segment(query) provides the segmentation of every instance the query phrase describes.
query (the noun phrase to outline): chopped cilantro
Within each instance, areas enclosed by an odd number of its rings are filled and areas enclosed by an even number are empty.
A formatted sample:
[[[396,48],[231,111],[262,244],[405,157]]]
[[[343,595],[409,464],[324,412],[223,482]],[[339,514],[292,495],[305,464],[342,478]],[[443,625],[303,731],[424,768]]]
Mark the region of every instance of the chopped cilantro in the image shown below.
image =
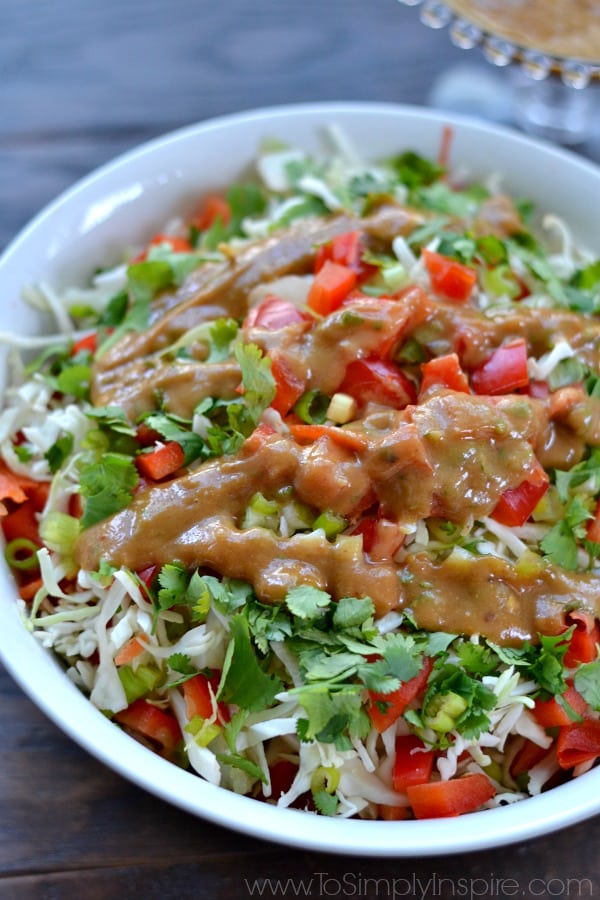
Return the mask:
[[[590,706],[596,711],[600,711],[600,659],[579,666],[574,676],[574,684],[576,688]]]
[[[235,348],[235,356],[240,366],[242,376],[243,400],[252,420],[256,423],[264,409],[268,407],[274,399],[276,391],[275,381],[271,371],[271,361],[256,344],[239,342]]]
[[[169,666],[173,671],[185,676],[191,677],[197,674],[197,669],[192,665],[189,655],[179,652],[177,653],[171,654],[167,661]]]
[[[252,644],[247,618],[241,613],[237,613],[230,618],[231,641],[228,646],[223,666],[221,679],[217,693],[217,699],[236,704],[241,708],[250,711],[265,709],[271,705],[277,693],[283,689],[283,683],[275,676],[267,674],[258,659]]]
[[[564,518],[555,524],[540,542],[540,546],[546,558],[555,564],[569,570],[576,570],[578,566],[578,542],[585,538],[586,531],[584,522],[592,518],[592,514],[580,496],[576,494],[565,509]]]
[[[433,184],[443,175],[444,169],[429,159],[425,158],[413,151],[407,151],[392,158],[390,163],[400,181],[411,189]]]
[[[100,460],[88,461],[80,461],[79,466],[80,486],[81,494],[85,501],[83,514],[81,522],[84,529],[125,508],[132,501],[133,491],[140,480],[132,458],[119,453],[105,453]]]
[[[246,757],[238,753],[217,753],[216,756],[219,762],[236,768],[250,776],[253,780],[257,780],[265,784],[268,780],[266,775],[263,771],[260,766]]]
[[[71,432],[67,432],[62,434],[48,449],[44,455],[48,463],[50,470],[53,474],[57,472],[72,452],[74,443],[74,438]]]
[[[175,441],[180,444],[184,452],[184,458],[183,465],[186,466],[196,459],[204,459],[210,454],[205,442],[200,436],[191,430],[192,422],[173,415],[162,413],[152,413],[142,420],[148,427],[157,432],[167,441]]]
[[[181,563],[172,563],[163,565],[158,576],[159,589],[157,593],[155,602],[157,614],[161,611],[169,609],[175,606],[186,606],[190,608],[193,621],[203,622],[210,608],[211,600],[211,595],[203,577],[196,571],[190,573]]]
[[[322,615],[323,611],[331,602],[331,596],[327,593],[314,587],[307,585],[300,585],[289,590],[286,596],[285,601],[286,605],[292,614],[302,619],[312,621],[317,619]]]

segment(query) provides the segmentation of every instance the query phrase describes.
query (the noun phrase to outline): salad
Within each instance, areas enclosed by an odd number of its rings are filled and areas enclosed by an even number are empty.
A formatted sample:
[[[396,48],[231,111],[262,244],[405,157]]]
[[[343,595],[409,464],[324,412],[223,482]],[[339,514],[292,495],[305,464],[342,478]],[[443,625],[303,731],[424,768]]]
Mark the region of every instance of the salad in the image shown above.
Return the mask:
[[[26,287],[25,299],[53,315],[56,333],[40,338],[9,336],[11,381],[0,417],[0,509],[6,559],[16,579],[24,625],[60,657],[68,676],[116,726],[167,759],[217,785],[264,802],[330,816],[391,820],[453,816],[518,801],[585,773],[600,757],[600,261],[573,243],[567,223],[505,193],[497,176],[475,183],[450,165],[448,133],[437,161],[407,150],[380,162],[363,161],[334,127],[322,158],[276,141],[264,142],[252,179],[198,200],[194,216],[169,222],[144,247],[127,247],[114,267],[95,272],[88,286],[58,294],[47,284]]]

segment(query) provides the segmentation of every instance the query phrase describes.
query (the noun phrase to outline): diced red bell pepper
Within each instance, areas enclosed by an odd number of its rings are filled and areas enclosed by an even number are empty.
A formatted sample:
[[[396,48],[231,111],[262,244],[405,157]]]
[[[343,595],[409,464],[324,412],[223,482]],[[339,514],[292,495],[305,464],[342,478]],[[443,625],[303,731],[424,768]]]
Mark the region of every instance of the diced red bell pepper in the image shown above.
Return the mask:
[[[136,572],[138,577],[148,589],[150,589],[154,580],[157,575],[159,571],[159,567],[153,564],[143,569]]]
[[[376,561],[390,560],[404,543],[405,534],[397,523],[379,516],[365,516],[355,527],[351,533],[353,535],[362,535],[363,541],[363,551]]]
[[[568,627],[575,626],[569,642],[569,647],[563,659],[564,665],[569,668],[573,668],[583,663],[593,662],[598,656],[598,645],[600,645],[600,626],[592,614],[581,611],[575,610],[568,613],[566,617]]]
[[[527,365],[527,347],[525,339],[518,338],[499,347],[476,369],[471,374],[471,386],[478,395],[496,395],[509,393],[521,388],[526,388],[529,383],[529,377]]]
[[[412,817],[410,815],[410,810],[408,806],[392,806],[388,804],[378,804],[378,819],[385,821],[402,821]]]
[[[77,340],[71,348],[70,355],[74,356],[81,352],[86,351],[93,354],[97,351],[97,343],[98,337],[97,332],[93,332]]]
[[[590,718],[578,723],[572,723],[562,727],[558,735],[556,747],[558,764],[563,769],[569,769],[575,766],[592,761],[600,756],[600,720]]]
[[[161,441],[162,437],[160,433],[146,424],[145,422],[142,422],[136,426],[136,437],[140,445],[144,447],[149,447]]]
[[[424,657],[421,668],[417,675],[405,682],[396,690],[386,694],[369,691],[368,706],[368,712],[373,725],[378,732],[382,733],[388,728],[399,718],[410,703],[414,700],[424,691],[433,666],[433,661],[428,657]]]
[[[365,234],[359,230],[354,230],[338,235],[331,240],[319,246],[315,259],[314,271],[319,272],[327,260],[337,263],[350,269],[356,273],[358,284],[366,280],[377,271],[376,267],[364,262],[362,258],[365,251]]]
[[[354,360],[347,366],[343,381],[338,388],[339,392],[346,393],[352,396],[361,407],[370,402],[378,403],[400,410],[416,402],[417,396],[415,385],[394,362],[374,357]]]
[[[260,327],[270,331],[278,330],[293,324],[314,321],[310,315],[304,312],[291,302],[273,295],[267,297],[248,312],[243,324],[243,328]]]
[[[547,381],[531,380],[525,390],[526,394],[536,399],[546,399],[550,393],[549,385]]]
[[[220,679],[220,673],[215,671],[211,673],[210,677],[200,673],[185,681],[182,686],[186,707],[187,714],[190,721],[195,715],[205,719],[211,718],[213,714],[213,702],[210,694],[216,695]],[[227,705],[222,702],[217,702],[217,723],[226,724],[231,719]]]
[[[276,393],[271,405],[276,410],[283,416],[287,414],[304,392],[306,387],[306,382],[304,378],[299,376],[294,372],[281,354],[274,352],[270,354],[271,360],[271,370],[276,386]]]
[[[516,754],[510,766],[510,773],[513,778],[517,778],[520,775],[528,772],[544,758],[548,752],[548,748],[543,747],[526,738],[521,748]]]
[[[174,716],[141,697],[132,703],[129,707],[115,714],[114,720],[134,732],[158,745],[163,756],[171,757],[182,738],[181,730]]]
[[[536,699],[532,713],[537,722],[545,728],[573,725],[574,720],[567,710],[562,706],[554,696],[546,700]],[[572,679],[567,679],[568,688],[561,697],[564,701],[574,712],[576,716],[583,716],[588,708],[586,701],[575,688]]]
[[[521,526],[528,520],[537,505],[548,489],[549,485],[549,477],[541,465],[536,461],[534,468],[526,480],[515,488],[504,491],[500,498],[491,515],[496,521],[508,526]]]
[[[326,316],[333,312],[339,307],[356,285],[357,281],[357,275],[353,270],[327,259],[320,270],[316,273],[307,298],[307,306],[319,315]]]
[[[228,201],[222,195],[216,194],[209,194],[203,198],[198,213],[192,219],[190,223],[201,232],[209,228],[219,219],[223,225],[227,225],[231,218],[231,210]]]
[[[448,817],[452,817],[475,811],[496,794],[496,789],[488,777],[482,773],[470,773],[457,778],[446,781],[431,782],[408,786],[406,791],[416,819]]]
[[[152,246],[158,246],[162,244],[168,244],[174,253],[178,253],[191,252],[193,248],[187,239],[179,236],[162,234],[157,234],[149,242],[145,250],[136,256],[133,262],[137,263],[145,261]]]
[[[420,389],[420,396],[424,395],[431,387],[439,386],[459,392],[470,393],[469,384],[467,376],[461,367],[457,354],[452,353],[447,355],[429,360],[421,365],[422,379]]]
[[[467,301],[470,297],[477,280],[477,271],[457,261],[430,250],[422,249],[422,256],[432,284],[434,291],[453,301],[462,303]]]
[[[140,453],[135,460],[138,470],[143,477],[153,481],[159,481],[175,473],[183,464],[185,457],[183,449],[177,441],[170,441],[147,453]]]
[[[395,750],[395,758],[392,776],[393,789],[398,792],[404,792],[408,786],[425,783],[430,780],[435,756],[434,751],[427,748],[423,741],[415,735],[404,735],[396,737]]]
[[[597,543],[600,543],[600,499],[595,508],[593,519],[588,520],[586,528],[586,536],[587,540]]]
[[[273,764],[270,768],[271,792],[271,799],[278,800],[281,795],[288,792],[298,772],[298,765],[289,760],[282,759]]]

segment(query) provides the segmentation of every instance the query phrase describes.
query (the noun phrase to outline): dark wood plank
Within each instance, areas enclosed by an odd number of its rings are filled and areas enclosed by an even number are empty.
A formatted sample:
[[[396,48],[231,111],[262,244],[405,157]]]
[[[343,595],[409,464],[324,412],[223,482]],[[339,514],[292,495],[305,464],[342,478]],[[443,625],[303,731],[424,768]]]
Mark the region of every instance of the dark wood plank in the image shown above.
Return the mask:
[[[0,62],[3,86],[0,122],[0,247],[44,204],[79,177],[123,150],[175,127],[213,116],[258,106],[323,99],[369,99],[423,104],[433,80],[445,66],[463,56],[443,34],[423,28],[416,13],[393,0],[263,0],[250,4],[240,0],[222,2],[175,0],[133,0],[95,4],[69,0],[34,5],[17,0],[3,0],[0,12]]]

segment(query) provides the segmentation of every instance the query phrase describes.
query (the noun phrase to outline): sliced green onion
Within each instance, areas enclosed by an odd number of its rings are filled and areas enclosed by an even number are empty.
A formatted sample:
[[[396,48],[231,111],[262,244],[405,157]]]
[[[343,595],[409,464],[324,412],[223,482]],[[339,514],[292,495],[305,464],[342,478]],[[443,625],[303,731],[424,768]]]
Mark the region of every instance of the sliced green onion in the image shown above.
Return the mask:
[[[312,773],[310,787],[313,794],[323,791],[331,795],[337,790],[340,782],[340,770],[334,766],[320,766]]]
[[[325,533],[326,538],[330,539],[336,536],[345,530],[348,524],[346,519],[343,516],[327,511],[320,514],[313,522],[313,530],[322,529]]]
[[[304,393],[294,405],[293,410],[306,424],[321,424],[326,420],[327,412],[330,402],[330,397],[315,388]]]
[[[164,680],[164,675],[157,667],[148,665],[140,665],[134,671],[132,667],[127,664],[118,668],[118,674],[129,704],[155,690]]]
[[[220,734],[222,730],[221,726],[214,722],[196,715],[190,721],[184,730],[193,735],[195,742],[201,747],[206,747]]]
[[[310,509],[305,505],[296,500],[292,500],[284,504],[281,509],[281,513],[291,534],[313,528],[313,519],[314,515]]]
[[[5,551],[5,559],[10,567],[22,571],[30,570],[38,566],[37,552],[39,548],[34,542],[26,538],[16,538],[7,544]]]
[[[40,535],[45,544],[50,548],[66,556],[71,556],[80,531],[80,520],[73,516],[54,510],[44,517],[40,526]]]
[[[427,360],[427,353],[423,347],[414,337],[410,337],[396,352],[394,356],[395,361],[408,364],[415,363],[420,363]]]
[[[243,519],[242,525],[242,529],[248,529],[254,527],[262,527],[272,529],[276,529],[279,523],[280,513],[279,504],[275,501],[266,499],[261,492],[256,492],[250,500]]]
[[[510,268],[507,264],[501,264],[490,269],[484,269],[482,273],[482,281],[483,287],[486,293],[496,297],[506,296],[512,299],[516,298],[521,292],[522,288],[516,280]]]
[[[457,693],[451,691],[446,693],[435,695],[429,703],[425,711],[424,720],[425,725],[438,733],[443,734],[447,733],[453,730],[457,721],[466,710],[468,706],[467,701]]]
[[[573,356],[562,360],[556,365],[548,377],[548,383],[551,391],[554,391],[562,387],[581,382],[585,378],[587,371],[585,367],[578,358]]]

